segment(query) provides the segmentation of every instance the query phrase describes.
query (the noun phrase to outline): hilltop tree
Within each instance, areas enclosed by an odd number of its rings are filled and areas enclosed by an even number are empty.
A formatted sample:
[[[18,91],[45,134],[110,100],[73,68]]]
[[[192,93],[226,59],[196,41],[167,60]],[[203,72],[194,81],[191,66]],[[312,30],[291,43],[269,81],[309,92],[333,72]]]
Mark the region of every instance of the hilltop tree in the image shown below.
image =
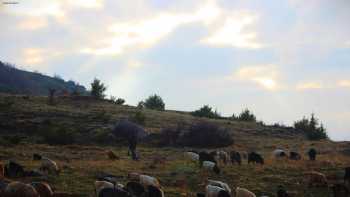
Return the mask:
[[[256,116],[251,112],[247,109],[243,110],[240,114],[237,119],[240,121],[247,121],[256,122]]]
[[[91,84],[91,96],[92,96],[98,99],[103,99],[105,96],[104,92],[105,92],[107,88],[99,79],[95,78],[93,82]]]
[[[212,109],[213,108],[208,105],[205,105],[199,109],[192,112],[191,114],[194,116],[200,117],[215,118],[220,118],[220,114],[215,110],[214,112]]]
[[[294,127],[295,129],[303,132],[309,140],[314,140],[327,139],[328,137],[326,130],[321,122],[321,124],[319,124],[319,120],[316,118],[314,114],[311,114],[310,120],[309,118],[303,117],[301,120],[294,122]]]
[[[149,109],[160,110],[164,110],[165,108],[165,104],[161,97],[155,94],[150,96],[144,101],[143,106]]]

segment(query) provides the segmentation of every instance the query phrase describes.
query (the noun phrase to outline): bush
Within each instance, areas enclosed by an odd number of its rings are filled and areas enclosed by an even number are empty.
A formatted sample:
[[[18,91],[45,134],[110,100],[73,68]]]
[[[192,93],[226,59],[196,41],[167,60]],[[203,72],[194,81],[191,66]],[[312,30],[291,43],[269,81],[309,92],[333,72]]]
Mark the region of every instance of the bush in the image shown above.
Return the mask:
[[[244,110],[240,113],[240,114],[237,119],[239,121],[245,121],[256,122],[256,116],[247,109],[246,109]]]
[[[185,128],[183,124],[179,124],[175,127],[173,127],[163,128],[160,133],[160,145],[165,146],[165,145],[170,146],[175,146],[179,145],[179,139],[182,132],[184,132]]]
[[[225,129],[220,127],[216,124],[208,122],[202,121],[204,122],[199,122],[194,124],[190,126],[190,127],[187,133],[186,131],[183,136],[183,140],[182,140],[185,146],[200,147],[223,147],[228,146],[233,144],[233,140],[230,134],[228,129]]]
[[[144,107],[148,108],[149,109],[160,110],[164,110],[165,108],[165,104],[160,96],[159,96],[155,94],[150,96],[144,101]]]
[[[51,125],[51,124],[46,126],[41,130],[40,134],[44,141],[42,142],[52,145],[62,145],[73,144],[75,141],[75,134],[74,130],[61,126]]]
[[[125,100],[121,98],[119,98],[115,100],[115,104],[119,105],[123,105],[125,102]]]
[[[134,115],[133,117],[132,115],[132,121],[138,124],[143,125],[145,124],[146,117],[144,113],[141,111],[137,111]]]
[[[96,78],[95,78],[93,82],[91,84],[91,96],[92,96],[97,99],[104,99],[105,95],[104,92],[105,92],[107,88],[106,87],[101,81]]]
[[[203,107],[195,111],[194,110],[191,114],[194,116],[201,117],[213,118],[216,119],[221,117],[219,113],[217,111],[213,111],[211,107],[208,105],[204,105]]]
[[[314,114],[311,114],[311,118],[309,119],[308,119],[304,117],[301,120],[294,122],[294,128],[297,130],[302,131],[309,140],[315,140],[328,139],[328,136],[324,127],[322,123],[320,125],[317,118],[315,118]]]

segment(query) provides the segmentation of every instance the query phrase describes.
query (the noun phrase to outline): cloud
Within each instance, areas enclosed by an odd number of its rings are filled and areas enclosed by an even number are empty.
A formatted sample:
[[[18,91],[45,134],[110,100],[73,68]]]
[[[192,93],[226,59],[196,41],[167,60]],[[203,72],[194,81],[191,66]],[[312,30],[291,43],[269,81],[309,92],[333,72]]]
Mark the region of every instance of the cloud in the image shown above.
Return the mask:
[[[93,9],[99,9],[103,8],[104,4],[104,1],[102,0],[69,0],[65,3],[67,3],[73,6],[77,7]]]
[[[300,91],[307,90],[318,89],[322,89],[325,87],[319,82],[305,82],[298,84],[296,87],[297,90],[302,90]]]
[[[265,89],[270,91],[274,91],[280,89],[281,87],[279,80],[281,75],[279,71],[277,70],[277,66],[275,65],[259,65],[255,66],[246,66],[239,69],[235,72],[233,76],[231,76],[231,79],[237,79],[241,81],[253,82],[254,83]]]
[[[28,18],[22,21],[18,24],[18,28],[21,30],[35,30],[40,29],[46,27],[47,27],[48,23],[46,19],[47,18],[37,17],[28,17]]]
[[[230,17],[226,19],[225,23],[207,37],[200,40],[200,42],[206,44],[219,47],[222,46],[228,46],[240,48],[257,49],[261,48],[262,44],[258,43],[256,40],[256,32],[249,32],[245,31],[246,27],[254,24],[256,20],[256,17],[250,14],[246,13],[240,13]]]
[[[340,87],[350,87],[350,80],[340,80],[337,82],[337,86]]]

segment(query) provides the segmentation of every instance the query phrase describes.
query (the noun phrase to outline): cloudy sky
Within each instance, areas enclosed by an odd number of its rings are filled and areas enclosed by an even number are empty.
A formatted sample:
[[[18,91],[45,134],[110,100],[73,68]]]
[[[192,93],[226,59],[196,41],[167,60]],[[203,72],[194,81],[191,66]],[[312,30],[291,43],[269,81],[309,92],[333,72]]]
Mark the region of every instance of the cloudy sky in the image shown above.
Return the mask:
[[[108,94],[127,99],[127,103],[133,105],[151,94],[156,93],[162,96],[168,109],[192,111],[205,104],[211,105],[224,115],[238,114],[244,108],[250,108],[259,119],[269,123],[275,122],[289,124],[305,115],[313,113],[325,124],[331,138],[335,140],[350,140],[350,2],[346,0],[234,0],[179,0],[175,1],[157,0],[25,0],[0,0],[0,60],[13,63],[27,70],[34,70],[51,75],[57,74],[68,80],[72,79],[88,87],[95,76],[108,85]]]

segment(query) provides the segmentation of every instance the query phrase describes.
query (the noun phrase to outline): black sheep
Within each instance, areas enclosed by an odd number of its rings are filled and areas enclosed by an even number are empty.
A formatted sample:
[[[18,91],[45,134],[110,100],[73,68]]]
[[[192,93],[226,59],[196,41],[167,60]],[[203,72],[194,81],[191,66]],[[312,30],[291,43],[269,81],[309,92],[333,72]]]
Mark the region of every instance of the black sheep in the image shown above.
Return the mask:
[[[317,152],[316,151],[314,148],[310,148],[312,149],[309,149],[308,154],[309,158],[311,161],[315,161],[316,159]]]
[[[254,152],[250,152],[252,153],[249,153],[248,158],[248,164],[252,162],[253,163],[261,164],[262,165],[264,164],[264,160],[262,156],[259,154]]]
[[[287,192],[283,186],[278,186],[277,195],[277,197],[289,197],[289,196]]]
[[[210,161],[216,163],[218,162],[216,161],[214,156],[206,152],[200,152],[199,155],[200,166],[202,166],[203,162],[206,161]]]
[[[162,190],[157,187],[150,185],[147,187],[147,197],[164,197],[164,194]]]
[[[230,158],[233,165],[236,161],[240,166],[241,164],[241,156],[239,152],[235,151],[231,151],[230,154]]]
[[[350,167],[346,167],[345,169],[344,182],[346,183],[350,183]]]
[[[19,164],[15,162],[10,160],[5,166],[5,176],[10,178],[14,178],[23,177],[25,174],[24,167]]]
[[[36,161],[37,161],[42,159],[42,156],[36,153],[34,153],[33,156],[33,160]]]
[[[135,182],[131,181],[127,183],[126,188],[126,189],[131,195],[136,196],[142,196],[145,192],[143,185],[137,182]]]
[[[350,192],[348,188],[345,185],[341,184],[334,184],[336,185],[332,186],[333,194],[334,197],[348,197],[350,196]]]
[[[128,192],[122,189],[118,188],[104,188],[99,192],[98,197],[132,197]]]
[[[291,151],[290,154],[289,159],[294,160],[300,160],[301,159],[301,155],[299,153]]]

